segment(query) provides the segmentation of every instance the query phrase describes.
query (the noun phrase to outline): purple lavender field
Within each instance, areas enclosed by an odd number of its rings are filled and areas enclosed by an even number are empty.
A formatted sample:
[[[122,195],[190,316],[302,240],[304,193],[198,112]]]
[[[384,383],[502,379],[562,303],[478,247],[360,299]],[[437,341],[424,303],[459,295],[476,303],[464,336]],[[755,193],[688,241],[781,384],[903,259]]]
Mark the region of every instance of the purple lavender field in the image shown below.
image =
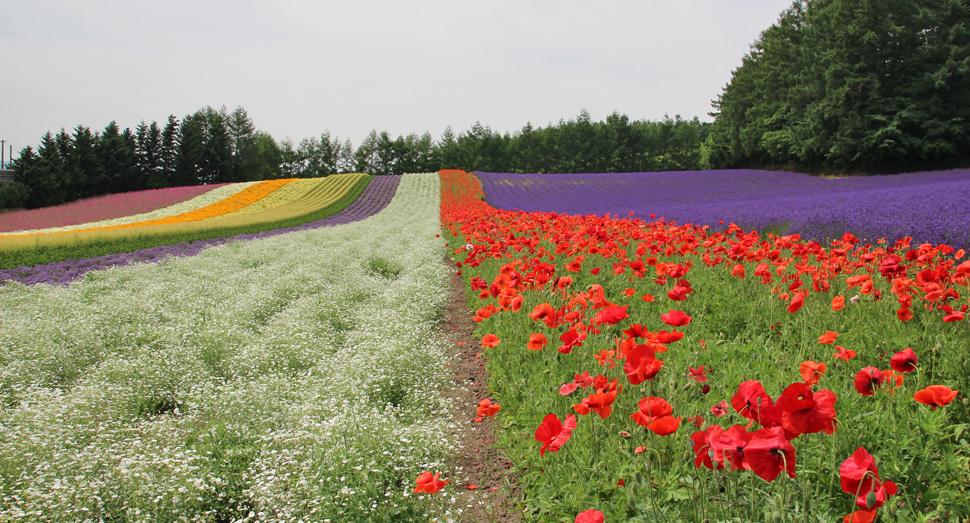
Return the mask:
[[[143,262],[156,262],[172,256],[192,256],[209,247],[235,241],[248,241],[287,233],[340,225],[358,221],[378,213],[388,205],[396,192],[401,176],[375,176],[357,200],[341,211],[329,217],[297,226],[250,234],[246,234],[150,248],[128,253],[108,255],[99,257],[71,260],[55,263],[5,270],[0,270],[0,284],[8,280],[17,281],[26,285],[42,283],[67,285],[91,271]]]
[[[577,214],[614,214],[626,217],[629,211],[644,220],[651,214],[681,223],[706,224],[718,230],[733,222],[744,228],[764,230],[781,234],[800,234],[805,238],[824,240],[850,232],[866,240],[912,236],[915,242],[943,243],[956,247],[970,248],[970,169],[831,179],[790,172],[752,170],[728,170],[603,174],[541,174],[475,173],[482,182],[488,203],[497,208]]]

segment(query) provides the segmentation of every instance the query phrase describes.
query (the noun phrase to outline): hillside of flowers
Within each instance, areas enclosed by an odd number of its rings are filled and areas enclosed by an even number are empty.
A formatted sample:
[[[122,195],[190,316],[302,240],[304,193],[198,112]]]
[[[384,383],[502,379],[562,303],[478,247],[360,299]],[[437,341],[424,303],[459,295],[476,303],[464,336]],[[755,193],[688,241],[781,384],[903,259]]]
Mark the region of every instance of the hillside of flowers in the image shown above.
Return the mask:
[[[630,210],[643,220],[652,215],[682,224],[693,223],[724,232],[731,222],[743,228],[770,231],[780,235],[797,234],[804,238],[821,241],[836,239],[847,233],[871,243],[881,238],[892,239],[911,236],[916,244],[927,242],[970,249],[970,168],[946,171],[910,173],[887,176],[860,176],[838,179],[824,178],[798,173],[755,170],[725,170],[643,173],[593,174],[542,174],[478,173],[489,203],[500,209],[601,215],[606,213],[627,215]]]
[[[85,199],[57,206],[28,210],[13,211],[0,214],[0,232],[23,231],[68,226],[113,219],[151,212],[184,202],[227,184],[212,184],[130,192]]]
[[[970,410],[965,393],[970,385],[968,305],[970,266],[964,249],[940,243],[916,243],[910,235],[863,240],[848,230],[823,243],[797,234],[761,233],[735,225],[727,206],[710,218],[725,220],[723,227],[683,224],[650,216],[658,199],[686,196],[689,173],[683,174],[684,189],[658,184],[646,204],[635,206],[631,187],[607,174],[552,177],[483,174],[480,179],[462,171],[442,171],[442,223],[453,255],[466,282],[494,391],[488,403],[502,408],[490,414],[503,429],[496,443],[508,451],[521,491],[527,521],[731,521],[960,522],[970,517]],[[953,185],[905,208],[916,215],[962,188],[961,173],[949,173]],[[833,194],[827,198],[878,210],[878,192],[860,190],[853,196]],[[743,190],[720,183],[699,192],[717,200],[719,192]],[[752,194],[745,209],[771,206]],[[564,192],[556,184],[577,184],[581,190]],[[804,188],[796,184],[788,189],[793,200]]]
[[[27,285],[40,283],[57,284],[68,284],[81,278],[92,271],[125,266],[134,263],[153,263],[172,257],[193,256],[212,246],[233,242],[255,240],[295,232],[347,224],[362,220],[381,212],[391,201],[398,187],[401,176],[383,176],[374,178],[367,186],[357,200],[333,215],[303,224],[251,233],[247,233],[190,241],[139,249],[130,252],[83,258],[72,258],[64,261],[0,270],[0,281],[15,281]],[[283,187],[281,191],[304,180],[298,181]],[[319,179],[306,179],[312,182]]]
[[[434,173],[404,175],[391,202],[380,213],[356,222],[209,247],[197,255],[100,271],[69,285],[0,285],[0,460],[0,521],[424,521],[429,504],[411,493],[421,472],[439,467],[455,450],[449,402],[440,396],[451,347],[440,337],[438,318],[445,301],[444,239],[439,234],[439,176]]]
[[[293,179],[272,180],[225,185],[190,200],[148,213],[109,220],[36,230],[12,232],[0,238],[0,270],[14,270],[23,277],[34,266],[115,255],[124,255],[145,249],[231,237],[293,227],[330,217],[344,209],[358,198],[374,177],[359,173],[332,175],[318,180],[313,184]],[[294,183],[299,185],[293,190],[287,190]]]

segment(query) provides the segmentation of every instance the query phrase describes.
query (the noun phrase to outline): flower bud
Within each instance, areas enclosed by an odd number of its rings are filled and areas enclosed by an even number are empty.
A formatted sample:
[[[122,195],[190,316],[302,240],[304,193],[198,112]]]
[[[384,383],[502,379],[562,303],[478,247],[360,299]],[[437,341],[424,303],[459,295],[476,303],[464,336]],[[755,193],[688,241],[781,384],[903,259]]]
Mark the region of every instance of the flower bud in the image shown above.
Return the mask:
[[[866,505],[868,509],[870,509],[875,505],[877,501],[877,497],[874,491],[871,491],[867,494],[866,499]]]

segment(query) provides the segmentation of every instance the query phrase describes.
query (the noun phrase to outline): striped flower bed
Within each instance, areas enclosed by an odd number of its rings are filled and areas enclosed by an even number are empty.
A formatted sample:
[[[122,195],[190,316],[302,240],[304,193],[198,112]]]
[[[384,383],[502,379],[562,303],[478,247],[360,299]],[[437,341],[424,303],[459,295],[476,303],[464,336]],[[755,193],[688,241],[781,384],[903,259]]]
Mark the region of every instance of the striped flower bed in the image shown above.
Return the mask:
[[[0,271],[0,283],[7,281],[14,281],[27,285],[31,285],[40,283],[65,285],[77,280],[91,271],[126,266],[133,263],[149,263],[175,256],[182,257],[195,255],[210,247],[236,241],[247,241],[259,238],[266,238],[292,232],[309,230],[356,222],[377,214],[391,202],[400,181],[401,176],[381,176],[374,178],[358,199],[345,209],[332,216],[302,225],[257,233],[210,239],[138,250],[134,252],[71,260],[60,262]]]

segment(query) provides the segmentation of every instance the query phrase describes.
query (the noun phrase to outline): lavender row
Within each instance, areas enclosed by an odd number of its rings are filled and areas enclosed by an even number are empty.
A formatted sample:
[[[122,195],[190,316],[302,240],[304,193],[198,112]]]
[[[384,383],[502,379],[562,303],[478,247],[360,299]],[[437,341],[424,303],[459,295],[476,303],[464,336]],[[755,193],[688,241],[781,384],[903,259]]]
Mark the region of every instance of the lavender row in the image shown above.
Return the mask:
[[[970,248],[970,169],[831,179],[790,172],[740,170],[603,174],[531,174],[475,173],[482,181],[488,203],[499,208],[579,214],[613,214],[627,216],[629,211],[645,219],[651,214],[681,223],[695,223],[722,229],[731,222],[746,228],[801,235],[806,238],[825,240],[849,232],[866,239],[913,237],[915,242],[944,243],[957,247]]]
[[[67,285],[90,271],[128,265],[133,263],[156,262],[172,256],[192,256],[209,247],[237,241],[247,241],[289,233],[339,225],[355,222],[377,214],[389,204],[397,189],[401,176],[375,176],[357,200],[341,211],[329,217],[297,226],[255,233],[216,238],[143,249],[137,251],[90,258],[68,260],[61,262],[0,271],[0,283],[9,280],[28,285],[42,283]]]

